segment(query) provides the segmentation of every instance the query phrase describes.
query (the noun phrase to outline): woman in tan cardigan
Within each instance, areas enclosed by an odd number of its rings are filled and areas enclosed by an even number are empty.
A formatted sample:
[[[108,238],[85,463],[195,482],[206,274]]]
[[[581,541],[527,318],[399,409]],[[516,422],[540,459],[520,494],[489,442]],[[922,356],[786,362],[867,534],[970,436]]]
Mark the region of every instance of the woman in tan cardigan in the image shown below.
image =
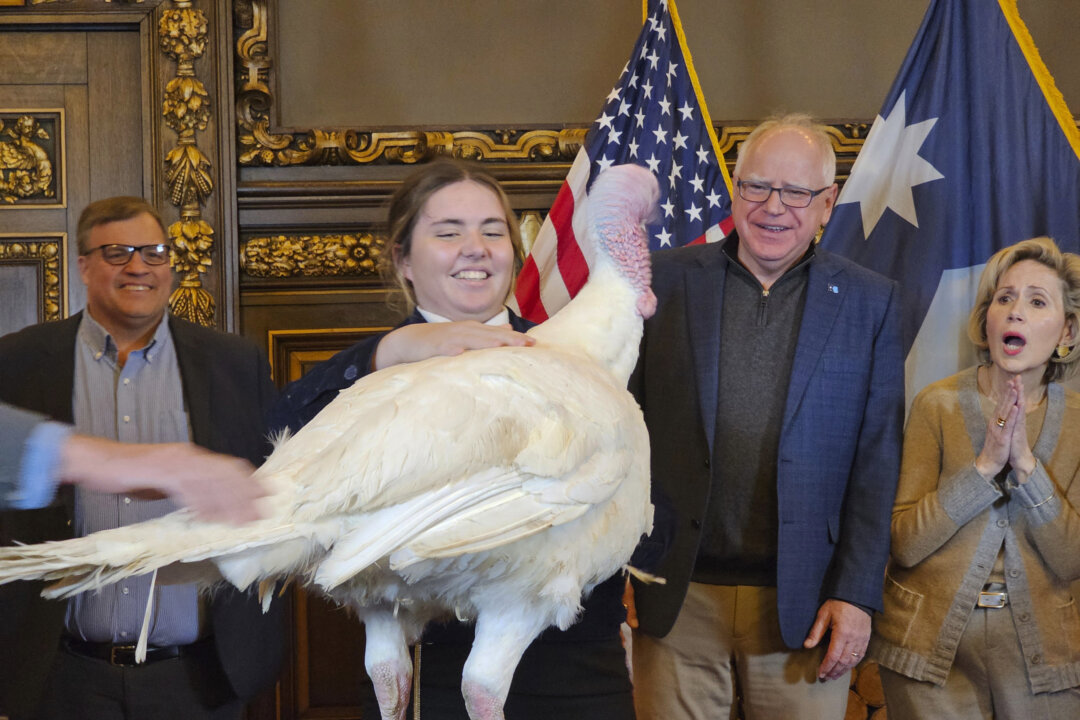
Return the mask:
[[[902,468],[892,523],[892,554],[885,581],[884,611],[875,617],[870,656],[880,663],[890,720],[913,718],[1080,718],[1080,615],[1069,584],[1080,576],[1080,398],[1056,382],[1077,369],[1075,345],[1080,337],[1080,256],[1060,252],[1051,239],[1036,237],[997,252],[982,273],[968,331],[985,362],[927,387],[914,400],[905,434]]]

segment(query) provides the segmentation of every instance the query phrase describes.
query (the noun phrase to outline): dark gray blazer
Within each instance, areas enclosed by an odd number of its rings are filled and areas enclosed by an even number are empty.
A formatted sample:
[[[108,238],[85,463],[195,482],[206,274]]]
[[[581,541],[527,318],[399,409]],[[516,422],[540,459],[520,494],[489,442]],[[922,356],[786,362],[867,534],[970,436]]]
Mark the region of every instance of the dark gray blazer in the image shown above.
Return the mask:
[[[265,417],[276,396],[266,359],[254,345],[240,337],[168,317],[177,355],[194,443],[214,451],[243,457],[258,465],[270,450],[265,434]],[[19,582],[0,587],[0,668],[0,716],[6,712],[16,719],[37,704],[63,628],[64,603],[40,599],[40,583]],[[76,334],[82,313],[65,320],[32,326],[0,338],[0,400],[47,415],[56,420],[71,423]],[[265,616],[253,596],[223,589],[210,598],[210,622],[220,662],[237,697],[248,699],[275,680],[282,660],[285,626],[281,602],[275,603]],[[36,511],[14,511],[0,514],[0,543],[33,542],[72,537],[70,488],[63,488],[54,506]]]
[[[896,283],[819,248],[811,260],[806,298],[781,428],[777,482],[779,526],[777,568],[778,608],[783,639],[789,647],[801,647],[822,602],[829,597],[880,610],[884,568],[889,553],[890,519],[899,469],[904,383]],[[657,252],[653,256],[653,286],[660,303],[656,315],[646,322],[641,355],[630,386],[643,408],[650,434],[653,494],[658,513],[654,531],[638,555],[663,557],[655,569],[668,583],[635,587],[640,628],[659,637],[669,633],[683,603],[699,547],[713,479],[712,465],[718,376],[724,279],[729,260],[718,243]]]

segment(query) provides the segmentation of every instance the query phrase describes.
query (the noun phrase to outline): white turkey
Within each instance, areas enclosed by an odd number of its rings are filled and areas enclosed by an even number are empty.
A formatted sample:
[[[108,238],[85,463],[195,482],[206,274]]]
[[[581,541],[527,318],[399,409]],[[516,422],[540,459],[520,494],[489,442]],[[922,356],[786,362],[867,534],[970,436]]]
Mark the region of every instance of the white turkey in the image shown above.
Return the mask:
[[[518,661],[531,641],[548,626],[569,627],[580,611],[582,596],[624,566],[642,535],[651,531],[648,438],[640,409],[625,388],[636,360],[644,319],[655,310],[643,222],[652,213],[658,193],[654,176],[638,166],[618,166],[599,176],[590,192],[588,231],[595,252],[589,281],[573,301],[547,322],[530,330],[535,346],[491,348],[389,368],[358,380],[297,433],[280,444],[257,473],[271,490],[262,519],[240,528],[201,522],[187,511],[69,541],[0,549],[0,583],[21,579],[55,580],[44,595],[59,599],[128,577],[159,570],[158,581],[227,581],[242,589],[257,585],[266,604],[276,579],[295,577],[354,610],[367,627],[366,663],[384,719],[403,720],[410,690],[409,644],[417,641],[428,621],[453,615],[476,622],[475,640],[463,673],[462,690],[471,719],[498,720]]]

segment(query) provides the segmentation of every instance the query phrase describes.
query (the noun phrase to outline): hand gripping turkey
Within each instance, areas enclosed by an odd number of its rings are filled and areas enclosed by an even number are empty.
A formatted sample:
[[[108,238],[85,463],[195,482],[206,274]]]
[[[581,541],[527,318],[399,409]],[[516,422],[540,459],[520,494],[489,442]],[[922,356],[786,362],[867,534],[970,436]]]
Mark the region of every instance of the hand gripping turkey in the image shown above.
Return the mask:
[[[515,667],[530,642],[548,626],[569,627],[580,611],[582,596],[624,566],[642,535],[651,529],[648,438],[641,412],[625,386],[636,362],[644,319],[655,311],[644,222],[652,213],[658,196],[656,180],[645,168],[626,165],[610,168],[596,180],[588,198],[588,230],[595,253],[587,285],[560,313],[530,331],[534,347],[499,347],[390,367],[355,382],[294,436],[281,441],[257,475],[270,490],[262,519],[240,527],[198,521],[189,511],[68,541],[0,549],[0,583],[29,578],[57,581],[43,593],[57,599],[143,573],[160,571],[156,582],[166,582],[171,574],[209,586],[223,579],[241,589],[257,587],[264,604],[271,603],[275,581],[293,577],[354,610],[366,627],[366,664],[384,719],[403,720],[410,690],[409,644],[417,641],[428,621],[453,616],[476,621],[475,641],[464,669],[462,690],[471,719],[500,720]]]

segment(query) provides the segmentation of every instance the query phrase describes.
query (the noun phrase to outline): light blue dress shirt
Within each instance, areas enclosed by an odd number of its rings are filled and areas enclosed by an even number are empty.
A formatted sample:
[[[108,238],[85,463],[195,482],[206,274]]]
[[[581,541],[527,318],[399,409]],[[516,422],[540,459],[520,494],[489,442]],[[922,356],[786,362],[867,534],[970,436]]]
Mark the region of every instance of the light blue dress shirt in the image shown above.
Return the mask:
[[[124,366],[119,365],[117,348],[107,331],[86,312],[77,334],[73,391],[73,412],[77,432],[132,443],[188,441],[190,434],[178,361],[167,321],[163,319],[147,347],[129,353]],[[97,592],[82,593],[69,601],[66,618],[67,633],[74,637],[92,642],[133,643],[138,639],[150,591],[150,574],[114,583]],[[157,517],[177,509],[170,500],[143,500],[125,495],[114,495],[77,488],[75,504],[75,532],[80,536],[96,531],[126,525]],[[190,644],[200,638],[200,605],[196,585],[155,586],[153,613],[149,629],[149,644],[159,646]]]

